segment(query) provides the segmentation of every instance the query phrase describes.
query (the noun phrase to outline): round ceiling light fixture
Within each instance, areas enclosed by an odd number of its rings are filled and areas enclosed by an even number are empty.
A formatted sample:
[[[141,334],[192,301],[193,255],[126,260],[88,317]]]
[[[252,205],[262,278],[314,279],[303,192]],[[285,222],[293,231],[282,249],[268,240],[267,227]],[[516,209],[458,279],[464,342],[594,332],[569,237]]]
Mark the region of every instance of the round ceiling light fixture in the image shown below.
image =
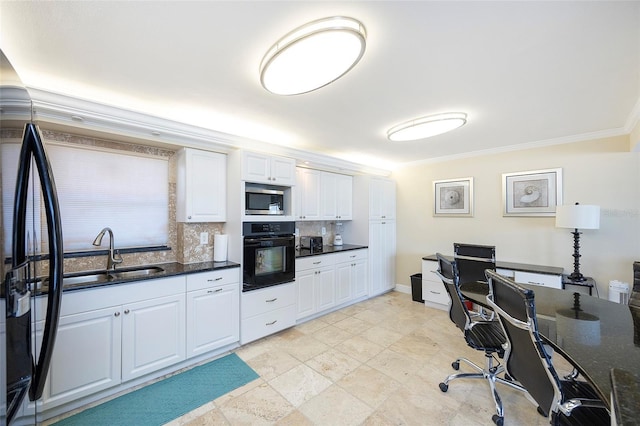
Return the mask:
[[[362,23],[352,18],[338,16],[325,18],[310,22],[293,30],[280,39],[267,52],[260,63],[260,81],[265,89],[275,94],[284,95],[292,95],[310,92],[335,81],[355,66],[364,54],[366,43],[366,30]]]
[[[413,119],[390,128],[387,133],[388,139],[392,141],[409,141],[427,138],[451,131],[462,126],[466,123],[466,113],[444,113]]]

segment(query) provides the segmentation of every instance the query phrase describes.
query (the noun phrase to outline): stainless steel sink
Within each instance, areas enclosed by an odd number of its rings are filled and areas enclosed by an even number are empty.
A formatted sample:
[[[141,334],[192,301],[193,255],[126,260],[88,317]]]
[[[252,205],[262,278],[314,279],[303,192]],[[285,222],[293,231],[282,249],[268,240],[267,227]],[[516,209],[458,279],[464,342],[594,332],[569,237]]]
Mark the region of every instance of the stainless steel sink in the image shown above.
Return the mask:
[[[106,281],[111,277],[105,272],[103,273],[95,273],[63,277],[63,286],[68,285],[72,285],[80,283],[90,283],[100,281]]]
[[[110,276],[116,279],[132,278],[144,276],[154,275],[165,271],[163,268],[153,266],[155,267],[150,267],[130,268],[112,271],[108,272]]]
[[[143,277],[152,276],[164,272],[163,268],[155,266],[143,266],[137,267],[118,269],[114,271],[100,270],[70,273],[64,275],[62,284],[64,288],[79,286],[89,285],[100,282],[107,283],[112,280],[127,279],[134,279],[137,277]],[[48,291],[48,279],[44,278],[38,283],[38,290]]]

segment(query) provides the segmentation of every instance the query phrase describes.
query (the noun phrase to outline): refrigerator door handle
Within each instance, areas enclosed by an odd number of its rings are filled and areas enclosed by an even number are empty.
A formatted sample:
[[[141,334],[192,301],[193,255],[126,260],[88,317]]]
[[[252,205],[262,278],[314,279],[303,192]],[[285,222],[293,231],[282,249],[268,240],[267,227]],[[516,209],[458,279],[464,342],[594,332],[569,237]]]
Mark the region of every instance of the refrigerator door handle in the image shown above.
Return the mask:
[[[25,240],[25,220],[29,170],[32,157],[37,168],[43,195],[43,201],[49,236],[48,240],[49,256],[49,285],[46,317],[42,343],[38,361],[34,367],[33,379],[29,391],[29,398],[34,401],[41,397],[43,390],[52,356],[58,326],[62,293],[63,263],[63,244],[61,223],[55,183],[49,162],[37,128],[34,123],[27,123],[25,127],[25,134],[20,155],[20,166],[16,191],[14,218],[19,218],[14,225],[13,243],[14,262],[21,262],[26,260]]]

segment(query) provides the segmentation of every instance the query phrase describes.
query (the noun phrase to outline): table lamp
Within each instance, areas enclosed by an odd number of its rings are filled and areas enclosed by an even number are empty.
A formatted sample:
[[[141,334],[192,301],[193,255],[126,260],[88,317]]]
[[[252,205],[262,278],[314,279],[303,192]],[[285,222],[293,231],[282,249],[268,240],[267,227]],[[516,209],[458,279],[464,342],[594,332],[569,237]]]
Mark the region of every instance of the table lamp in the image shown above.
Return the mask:
[[[575,205],[564,205],[556,207],[556,227],[563,228],[571,228],[575,230],[572,233],[574,237],[574,272],[567,277],[571,280],[581,282],[587,279],[580,273],[579,264],[579,259],[581,256],[579,252],[580,247],[579,242],[580,234],[579,229],[599,229],[600,217],[600,207],[595,205],[582,205],[576,202]]]

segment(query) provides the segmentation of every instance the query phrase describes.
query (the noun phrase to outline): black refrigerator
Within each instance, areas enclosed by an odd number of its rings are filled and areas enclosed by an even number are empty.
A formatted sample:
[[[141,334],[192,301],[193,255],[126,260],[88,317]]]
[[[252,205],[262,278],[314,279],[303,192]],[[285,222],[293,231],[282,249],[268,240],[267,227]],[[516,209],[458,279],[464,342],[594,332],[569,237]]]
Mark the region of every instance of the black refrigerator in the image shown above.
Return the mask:
[[[3,177],[6,182],[15,178],[15,189],[12,194],[3,194],[3,217],[3,227],[0,237],[2,260],[1,270],[4,275],[0,292],[0,312],[4,314],[0,321],[0,395],[0,425],[34,423],[38,422],[38,404],[27,410],[21,410],[24,400],[37,401],[42,395],[55,343],[62,295],[63,259],[62,231],[54,179],[39,130],[33,120],[33,105],[29,95],[4,53],[0,49],[0,147],[8,141],[21,140],[14,176],[7,176],[3,169]],[[33,323],[35,316],[35,297],[47,297],[43,337],[37,354],[33,338]],[[48,279],[48,290],[45,295],[38,289],[37,281]],[[4,183],[2,192],[9,192]],[[41,241],[47,241],[42,248]]]

